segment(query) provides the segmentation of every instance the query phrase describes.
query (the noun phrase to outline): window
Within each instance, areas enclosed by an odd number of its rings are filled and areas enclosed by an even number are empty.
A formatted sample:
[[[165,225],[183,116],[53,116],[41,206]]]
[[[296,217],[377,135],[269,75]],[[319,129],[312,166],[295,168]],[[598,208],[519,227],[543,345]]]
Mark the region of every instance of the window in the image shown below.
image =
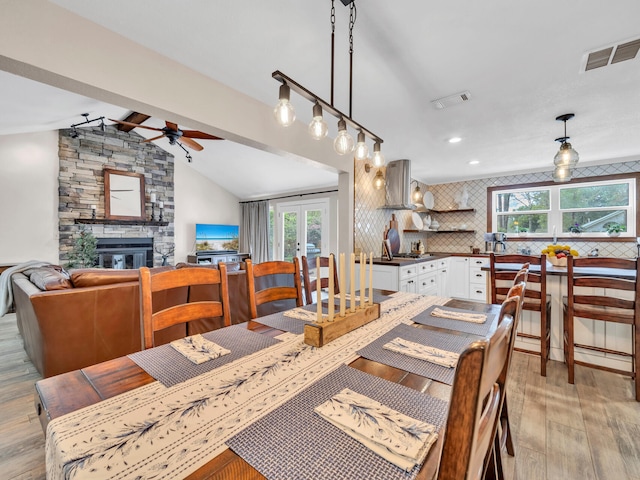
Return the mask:
[[[622,237],[636,237],[636,178],[618,177],[602,180],[598,178],[563,184],[548,184],[530,185],[524,188],[519,186],[489,188],[492,216],[490,230],[530,237],[566,236],[577,233],[592,237],[606,237],[608,228],[614,225],[621,225]]]

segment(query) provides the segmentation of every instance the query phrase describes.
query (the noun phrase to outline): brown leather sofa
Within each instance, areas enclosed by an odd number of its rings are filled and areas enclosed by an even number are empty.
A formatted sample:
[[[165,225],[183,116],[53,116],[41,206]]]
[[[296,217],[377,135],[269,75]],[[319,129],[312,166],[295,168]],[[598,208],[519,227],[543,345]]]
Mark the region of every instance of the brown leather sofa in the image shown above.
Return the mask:
[[[61,268],[44,268],[12,274],[12,286],[18,326],[28,355],[43,377],[48,377],[81,368],[132,353],[141,350],[141,336],[138,277],[138,270],[82,269],[69,271],[68,279]],[[249,320],[248,300],[244,270],[229,272],[230,311],[233,324]],[[203,319],[185,326],[178,325],[156,333],[155,344],[162,344],[187,335],[206,332],[221,326],[220,319]],[[154,303],[160,308],[174,304],[208,298],[217,294],[210,291],[190,292],[186,289],[176,289],[161,298],[154,297]]]

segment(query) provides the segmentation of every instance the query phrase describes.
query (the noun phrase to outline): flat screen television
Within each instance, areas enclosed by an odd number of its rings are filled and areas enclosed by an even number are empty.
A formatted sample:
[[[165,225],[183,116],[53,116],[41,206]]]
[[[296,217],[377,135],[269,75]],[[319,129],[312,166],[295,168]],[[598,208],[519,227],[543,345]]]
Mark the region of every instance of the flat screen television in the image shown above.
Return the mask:
[[[196,252],[232,252],[237,253],[239,248],[239,225],[205,224],[196,224]]]

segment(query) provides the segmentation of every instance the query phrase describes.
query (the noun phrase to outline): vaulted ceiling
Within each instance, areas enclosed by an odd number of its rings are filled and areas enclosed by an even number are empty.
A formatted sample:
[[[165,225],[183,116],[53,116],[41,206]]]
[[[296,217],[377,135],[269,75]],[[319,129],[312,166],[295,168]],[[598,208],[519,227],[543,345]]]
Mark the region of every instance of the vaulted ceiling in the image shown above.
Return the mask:
[[[640,39],[640,2],[624,0],[604,4],[597,0],[541,1],[527,5],[506,0],[483,2],[366,1],[358,3],[354,35],[352,118],[384,139],[383,151],[387,159],[411,158],[413,177],[430,184],[528,171],[550,171],[558,144],[553,140],[563,135],[563,125],[554,118],[569,111],[576,115],[566,126],[573,145],[580,154],[580,165],[640,159],[640,57],[584,71],[589,53]],[[330,1],[250,0],[238,2],[194,0],[178,4],[168,0],[108,1],[56,0],[52,2],[268,105],[276,104],[278,84],[270,74],[279,69],[324,99],[329,99],[330,70]],[[209,141],[190,164],[242,198],[337,184],[335,173],[229,141]],[[124,119],[129,110],[44,87],[43,100],[32,102],[38,86],[26,87],[11,75],[2,74],[0,134],[17,133],[22,129],[59,128],[81,121],[82,111]],[[336,1],[336,46],[335,107],[348,112],[348,36],[349,8]],[[311,120],[311,103],[292,93],[299,123]],[[469,100],[438,109],[432,101],[467,91]],[[180,85],[167,85],[167,94],[180,95]],[[335,119],[325,114],[331,135],[335,135]],[[463,141],[451,145],[447,140],[456,135]],[[148,125],[162,125],[162,119],[151,118]],[[160,82],[157,78],[134,79],[130,81]],[[233,162],[219,162],[223,158],[240,158]],[[179,148],[174,155],[185,158]],[[345,170],[352,160],[345,158]]]

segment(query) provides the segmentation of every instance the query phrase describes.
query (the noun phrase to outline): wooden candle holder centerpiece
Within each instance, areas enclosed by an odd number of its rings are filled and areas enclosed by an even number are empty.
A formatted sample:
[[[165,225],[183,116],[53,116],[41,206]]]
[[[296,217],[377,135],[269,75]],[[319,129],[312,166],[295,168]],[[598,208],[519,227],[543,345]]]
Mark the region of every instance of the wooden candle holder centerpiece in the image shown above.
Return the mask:
[[[304,330],[304,342],[309,345],[316,347],[320,347],[380,317],[380,304],[374,303],[357,309],[353,312],[347,311],[344,317],[336,315],[332,321],[327,321],[320,323],[306,324]]]

